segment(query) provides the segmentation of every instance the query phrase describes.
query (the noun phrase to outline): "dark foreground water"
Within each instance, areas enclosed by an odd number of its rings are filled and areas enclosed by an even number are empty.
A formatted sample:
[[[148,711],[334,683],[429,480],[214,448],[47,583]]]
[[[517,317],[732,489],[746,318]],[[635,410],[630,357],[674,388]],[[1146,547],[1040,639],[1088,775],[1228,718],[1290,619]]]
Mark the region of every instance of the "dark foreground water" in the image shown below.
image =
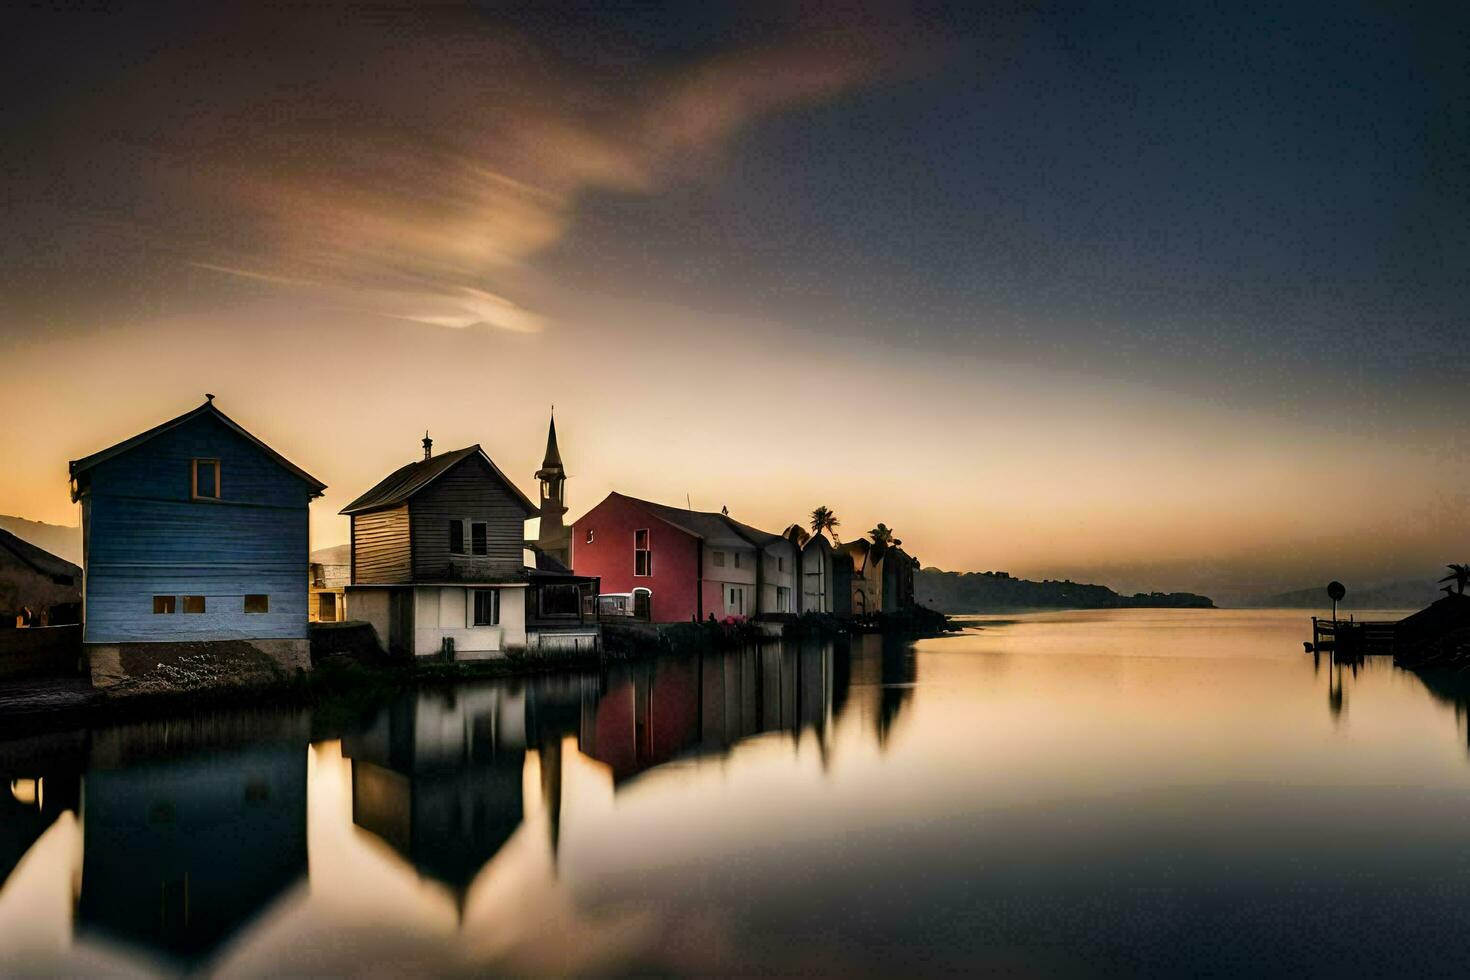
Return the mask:
[[[754,972],[887,975],[958,970],[1038,975],[1470,975],[1470,754],[1457,701],[1382,662],[1340,670],[1301,652],[1308,617],[1299,612],[1133,611],[1029,615],[966,635],[907,644],[877,639],[635,665],[595,674],[424,693],[354,712],[222,715],[0,744],[0,972],[291,974]]]

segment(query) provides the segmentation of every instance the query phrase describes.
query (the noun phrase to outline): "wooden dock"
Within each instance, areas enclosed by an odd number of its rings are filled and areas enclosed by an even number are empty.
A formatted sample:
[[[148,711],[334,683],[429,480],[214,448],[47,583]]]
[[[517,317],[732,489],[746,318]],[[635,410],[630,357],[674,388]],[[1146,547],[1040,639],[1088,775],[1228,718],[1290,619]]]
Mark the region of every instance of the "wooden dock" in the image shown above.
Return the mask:
[[[1341,656],[1393,655],[1397,636],[1398,621],[1360,621],[1350,618],[1346,620],[1312,617],[1313,633],[1312,650],[1316,652],[1331,652]]]

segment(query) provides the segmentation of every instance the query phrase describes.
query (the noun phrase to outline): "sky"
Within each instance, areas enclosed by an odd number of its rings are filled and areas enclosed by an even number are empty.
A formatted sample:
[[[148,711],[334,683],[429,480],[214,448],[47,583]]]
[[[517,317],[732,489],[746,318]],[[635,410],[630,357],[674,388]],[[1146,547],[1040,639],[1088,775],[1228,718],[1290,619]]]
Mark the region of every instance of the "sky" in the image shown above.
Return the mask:
[[[0,513],[74,525],[65,464],[194,407],[211,391],[224,411],[330,486],[312,510],[314,547],[346,541],[340,507],[418,453],[426,428],[440,450],[478,443],[529,492],[554,402],[574,519],[612,490],[715,510],[776,530],[827,504],[851,538],[884,521],[926,565],[1228,594],[1436,575],[1443,563],[1470,559],[1470,459],[1466,289],[1470,274],[1470,7],[1446,4],[577,4],[10,4],[0,15],[0,296]]]

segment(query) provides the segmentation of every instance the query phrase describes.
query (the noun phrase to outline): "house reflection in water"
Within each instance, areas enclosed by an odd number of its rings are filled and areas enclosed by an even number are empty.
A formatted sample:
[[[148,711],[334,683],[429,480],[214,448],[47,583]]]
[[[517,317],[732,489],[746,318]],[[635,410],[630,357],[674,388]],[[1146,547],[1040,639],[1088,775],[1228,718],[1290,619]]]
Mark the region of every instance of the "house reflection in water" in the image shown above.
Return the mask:
[[[0,767],[0,889],[35,843],[66,810],[78,810],[80,795],[79,759],[66,748],[19,760],[6,759]]]
[[[213,955],[307,872],[306,796],[307,763],[302,744],[263,744],[248,748],[122,768],[94,769],[85,775],[83,817],[84,860],[76,933],[119,944],[150,956],[172,970],[193,971],[204,967]]]
[[[846,702],[847,669],[831,646],[813,643],[797,648],[771,645],[725,654],[709,654],[687,660],[632,664],[610,672],[603,695],[585,702],[579,740],[581,752],[608,765],[616,786],[645,771],[680,757],[723,754],[745,739],[766,733],[785,732],[795,741],[808,729],[814,733],[825,761],[835,708]]]
[[[525,694],[496,686],[425,692],[399,700],[381,712],[367,731],[343,738],[343,754],[352,761],[352,811],[354,823],[382,839],[424,875],[445,884],[461,903],[470,883],[520,826],[524,812],[522,778],[527,742]]]

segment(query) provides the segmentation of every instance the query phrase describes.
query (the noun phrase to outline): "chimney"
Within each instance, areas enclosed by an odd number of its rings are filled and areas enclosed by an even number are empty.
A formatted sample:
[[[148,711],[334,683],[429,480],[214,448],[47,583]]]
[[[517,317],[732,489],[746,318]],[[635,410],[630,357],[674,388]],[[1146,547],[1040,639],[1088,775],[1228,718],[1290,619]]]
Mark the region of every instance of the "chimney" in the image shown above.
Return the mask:
[[[427,430],[426,431],[425,436],[422,442],[424,453],[423,459],[426,461],[432,457],[432,441]]]

